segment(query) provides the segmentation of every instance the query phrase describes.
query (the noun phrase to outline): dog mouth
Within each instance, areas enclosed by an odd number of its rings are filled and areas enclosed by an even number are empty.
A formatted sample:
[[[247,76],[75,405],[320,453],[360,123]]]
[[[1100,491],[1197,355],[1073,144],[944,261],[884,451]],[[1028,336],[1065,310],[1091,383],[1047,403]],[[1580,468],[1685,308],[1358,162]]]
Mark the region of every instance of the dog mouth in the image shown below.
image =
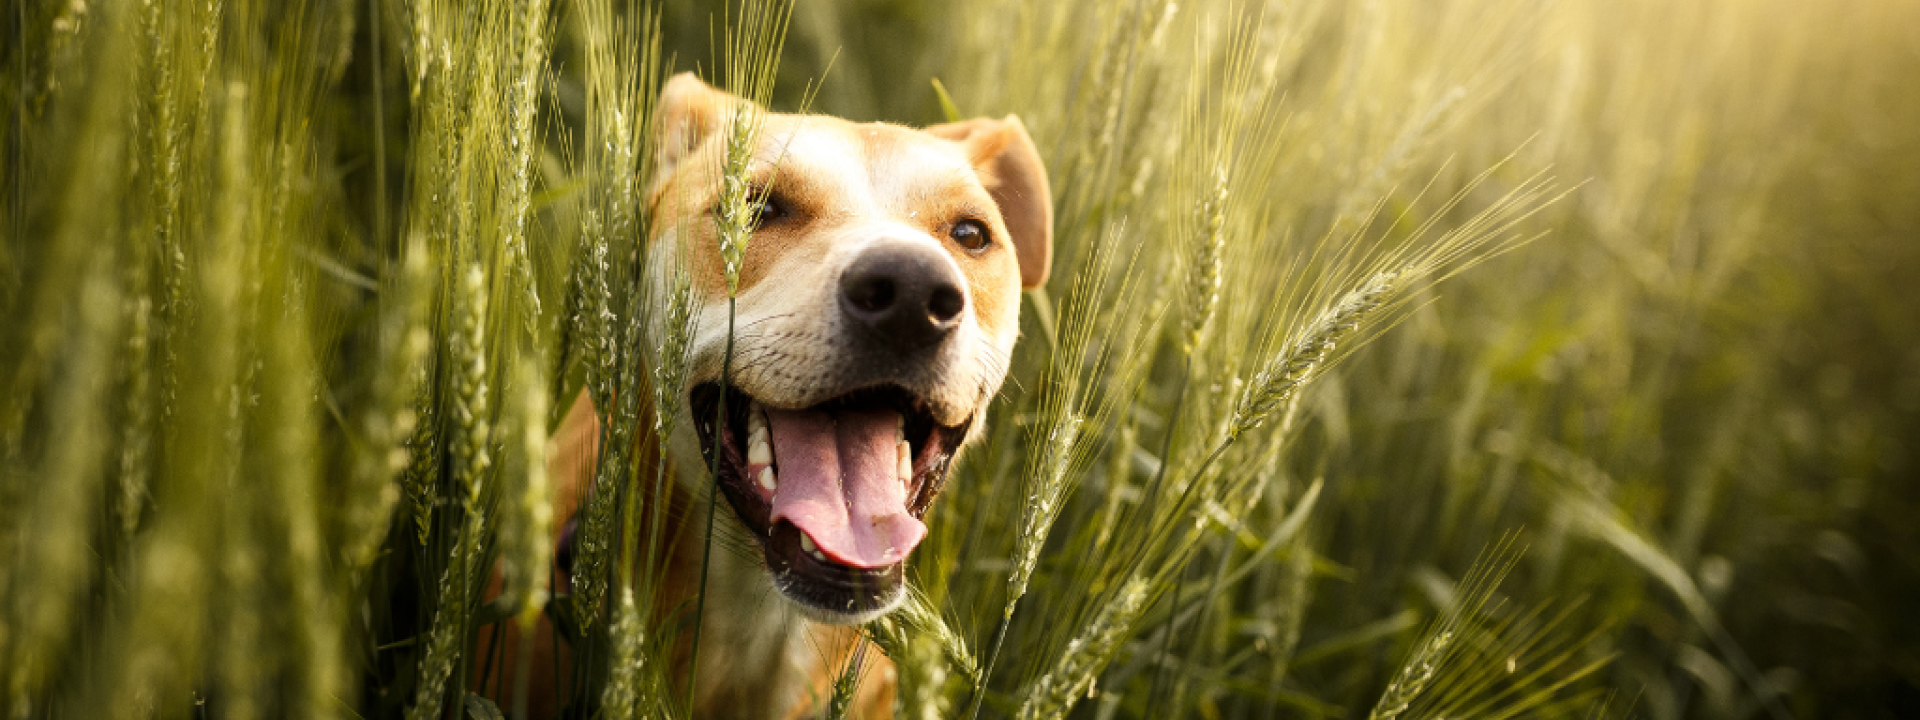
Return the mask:
[[[922,518],[943,484],[953,455],[972,417],[953,427],[938,423],[921,397],[894,384],[860,389],[805,408],[788,409],[765,404],[733,385],[726,388],[724,418],[720,417],[721,385],[710,381],[694,388],[689,399],[705,461],[718,463],[718,488],[761,547],[775,586],[817,620],[845,624],[859,623],[885,613],[904,598],[903,561],[928,532]]]

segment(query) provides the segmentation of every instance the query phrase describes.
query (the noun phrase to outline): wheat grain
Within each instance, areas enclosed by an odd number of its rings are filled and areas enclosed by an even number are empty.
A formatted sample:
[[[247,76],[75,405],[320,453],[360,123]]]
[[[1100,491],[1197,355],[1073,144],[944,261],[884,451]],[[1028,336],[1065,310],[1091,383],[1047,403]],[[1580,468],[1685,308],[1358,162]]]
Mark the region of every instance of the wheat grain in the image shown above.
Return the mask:
[[[458,299],[459,323],[452,336],[449,358],[454,369],[452,422],[454,430],[451,448],[457,474],[455,480],[469,508],[476,506],[480,500],[485,480],[493,462],[491,454],[491,416],[488,383],[486,329],[488,297],[485,274],[478,265],[468,266],[462,278],[461,293]]]
[[[1039,551],[1045,542],[1048,528],[1057,517],[1063,497],[1069,461],[1084,420],[1079,414],[1069,411],[1047,430],[1041,441],[1040,477],[1032,494],[1025,498],[1019,537],[1016,543],[1015,562],[1008,581],[1010,598],[1017,599],[1024,595],[1031,575],[1038,562]]]
[[[101,499],[100,473],[102,458],[96,442],[104,431],[98,396],[103,392],[111,339],[117,328],[117,290],[107,274],[108,257],[96,257],[86,269],[76,311],[81,324],[70,361],[81,380],[64,384],[52,407],[68,432],[51,448],[40,473],[44,478],[24,519],[27,532],[21,555],[30,559],[19,574],[8,573],[8,666],[6,678],[8,695],[27,704],[58,665],[59,650],[81,593],[89,584],[85,539],[91,531],[93,510]]]
[[[739,275],[758,213],[758,199],[753,197],[748,175],[757,137],[757,114],[749,108],[737,106],[728,113],[726,120],[727,134],[721,176],[720,193],[714,219],[720,254],[729,295],[737,294]]]
[[[856,644],[845,665],[835,678],[825,710],[821,717],[827,720],[845,720],[850,717],[859,688],[865,676],[865,661],[870,646],[862,637],[856,636],[851,641]]]
[[[617,396],[618,405],[610,412],[612,419],[604,435],[606,445],[602,450],[582,511],[584,518],[574,553],[575,566],[572,574],[573,603],[578,610],[583,625],[591,625],[602,612],[609,581],[621,493],[626,492],[628,461],[632,450],[633,422],[637,415],[637,392],[629,390]]]
[[[948,717],[951,711],[951,700],[944,692],[950,669],[956,668],[969,681],[978,681],[980,670],[965,641],[944,617],[930,606],[925,596],[917,589],[910,589],[907,601],[901,608],[866,625],[866,634],[895,664],[899,673],[896,692],[895,716],[927,720]]]
[[[1284,352],[1273,357],[1254,375],[1233,414],[1227,435],[1230,440],[1258,427],[1268,419],[1275,409],[1292,398],[1325,367],[1332,353],[1387,301],[1395,288],[1396,274],[1389,272],[1374,274],[1363,286],[1349,292],[1325,309],[1288,344]]]
[[[1016,717],[1025,720],[1064,717],[1082,697],[1087,696],[1097,677],[1111,659],[1121,640],[1131,632],[1135,619],[1144,608],[1149,594],[1149,583],[1137,578],[1127,582],[1108,605],[1102,608],[1090,623],[1063,648],[1055,664],[1028,688]]]
[[[895,612],[874,621],[866,626],[870,638],[891,656],[905,656],[910,654],[909,645],[914,639],[925,638],[933,640],[944,655],[969,679],[978,678],[979,669],[966,641],[929,602],[918,590],[910,590],[906,602]]]
[[[486,479],[492,466],[485,336],[487,298],[485,274],[476,264],[465,268],[457,301],[459,320],[450,340],[449,359],[454,369],[451,452],[456,474],[455,481],[463,495],[463,519],[439,584],[438,602],[421,666],[421,678],[407,716],[411,720],[439,719],[447,685],[463,651],[473,602],[469,595],[472,575],[481,558],[482,537],[486,532],[486,513],[482,500]]]
[[[432,528],[432,517],[440,499],[440,474],[442,450],[441,421],[435,409],[434,376],[428,368],[419,368],[419,379],[413,383],[416,389],[412,410],[402,412],[413,418],[414,431],[406,442],[406,467],[401,481],[411,512],[417,545],[426,545]]]
[[[132,259],[127,285],[129,294],[123,312],[129,332],[124,347],[124,414],[114,510],[123,541],[130,541],[137,530],[150,493],[152,448],[154,438],[151,358],[150,354],[153,308],[148,286],[149,280],[144,252]]]
[[[522,438],[521,459],[524,465],[516,497],[504,504],[501,537],[505,562],[503,568],[507,586],[504,594],[517,609],[518,620],[523,632],[529,631],[546,601],[546,589],[551,555],[552,499],[546,469],[548,439],[545,425],[547,414],[546,384],[531,359],[523,357],[516,363],[515,384],[523,391],[516,422]]]
[[[407,446],[420,430],[420,414],[413,406],[413,397],[423,392],[427,376],[422,367],[428,358],[432,340],[426,327],[432,292],[425,241],[416,234],[409,243],[399,281],[388,288],[394,300],[381,324],[385,361],[373,384],[376,397],[362,420],[363,443],[356,452],[354,471],[346,495],[345,532],[348,559],[359,567],[371,562],[384,536],[403,483],[413,497],[417,528],[424,534],[432,489],[425,473],[415,477],[409,471]]]
[[[533,130],[548,49],[546,37],[548,25],[546,0],[527,0],[512,34],[517,37],[519,56],[514,61],[511,95],[506,108],[509,115],[508,144],[511,179],[507,218],[501,229],[502,239],[507,251],[507,269],[521,287],[526,310],[525,320],[529,334],[538,333],[536,321],[540,313],[540,295],[535,271],[528,248],[527,226],[531,196],[532,166],[535,153]]]
[[[609,664],[610,674],[601,694],[601,712],[603,716],[615,720],[625,720],[650,717],[651,703],[643,696],[642,671],[648,660],[645,631],[630,588],[622,588],[620,598],[613,611],[613,618],[609,631],[612,642],[612,658]]]
[[[440,720],[447,693],[447,683],[454,673],[464,649],[473,602],[469,595],[472,573],[480,559],[481,536],[484,532],[485,516],[481,507],[471,507],[458,534],[458,538],[438,586],[438,604],[427,640],[426,650],[418,666],[419,682],[413,700],[406,713],[407,720]]]
[[[1222,285],[1222,264],[1224,254],[1227,201],[1230,186],[1228,169],[1222,164],[1216,164],[1211,174],[1213,182],[1211,189],[1194,210],[1194,237],[1188,271],[1187,314],[1184,336],[1186,352],[1191,353],[1197,348],[1218,307]]]

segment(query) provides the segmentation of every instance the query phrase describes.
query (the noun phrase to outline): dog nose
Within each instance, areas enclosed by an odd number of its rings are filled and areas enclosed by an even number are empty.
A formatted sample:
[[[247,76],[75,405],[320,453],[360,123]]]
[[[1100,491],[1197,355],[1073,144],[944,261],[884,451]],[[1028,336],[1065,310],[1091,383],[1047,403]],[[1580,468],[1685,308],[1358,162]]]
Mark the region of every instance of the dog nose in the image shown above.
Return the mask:
[[[937,343],[959,324],[965,301],[957,271],[937,250],[904,244],[889,244],[866,250],[845,270],[841,279],[841,304],[846,315],[873,332],[880,343],[896,350],[911,350]]]

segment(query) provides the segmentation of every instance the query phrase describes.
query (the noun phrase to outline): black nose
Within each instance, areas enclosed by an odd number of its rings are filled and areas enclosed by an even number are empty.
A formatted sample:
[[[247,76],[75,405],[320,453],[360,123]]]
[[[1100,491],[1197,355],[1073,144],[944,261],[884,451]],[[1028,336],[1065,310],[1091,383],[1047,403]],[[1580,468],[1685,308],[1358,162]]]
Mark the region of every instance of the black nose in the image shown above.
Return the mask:
[[[938,250],[903,243],[878,246],[864,251],[844,272],[841,279],[841,304],[845,313],[854,323],[872,331],[873,339],[881,345],[899,351],[913,350],[940,342],[959,322],[965,303],[957,272]]]

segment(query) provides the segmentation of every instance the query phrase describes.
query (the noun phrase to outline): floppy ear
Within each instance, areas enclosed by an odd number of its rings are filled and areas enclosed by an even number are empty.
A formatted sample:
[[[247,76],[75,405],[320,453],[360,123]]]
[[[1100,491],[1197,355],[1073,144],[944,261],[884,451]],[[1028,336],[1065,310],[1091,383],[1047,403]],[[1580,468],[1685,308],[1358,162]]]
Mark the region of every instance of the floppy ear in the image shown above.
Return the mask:
[[[1031,289],[1043,285],[1049,275],[1053,226],[1050,188],[1043,163],[1032,140],[1017,116],[1010,115],[1003,119],[979,118],[927,128],[924,132],[961,144],[1001,213],[1015,248],[1024,288]]]
[[[735,96],[707,85],[691,72],[683,72],[670,78],[665,85],[655,111],[655,140],[656,180],[664,178],[727,120],[726,112],[744,101]]]

